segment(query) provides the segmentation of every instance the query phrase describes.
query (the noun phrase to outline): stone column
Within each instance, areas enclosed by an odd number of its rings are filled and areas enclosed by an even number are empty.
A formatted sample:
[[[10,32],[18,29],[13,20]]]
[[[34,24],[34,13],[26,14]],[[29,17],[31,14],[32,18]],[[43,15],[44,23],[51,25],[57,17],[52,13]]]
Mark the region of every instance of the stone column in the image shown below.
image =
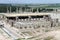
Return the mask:
[[[55,10],[56,13],[57,11],[57,9],[53,9]]]
[[[9,13],[8,6],[7,8],[7,13]]]
[[[54,9],[55,12],[57,12],[57,9]]]
[[[46,16],[44,14],[43,18],[46,19]]]
[[[30,18],[28,18],[30,22],[31,19],[31,16],[27,16]]]
[[[18,21],[18,17],[16,17],[16,21]]]
[[[10,14],[11,12],[11,6],[10,8]]]
[[[32,7],[32,11],[33,13],[33,9]]]
[[[18,13],[18,7],[16,7],[16,13]]]
[[[24,11],[26,12],[27,11],[26,7]]]
[[[19,13],[22,12],[22,8],[20,6],[19,11]]]
[[[31,13],[31,9],[30,7],[30,11]]]
[[[20,9],[19,7],[19,14],[21,10]]]
[[[37,11],[38,13],[38,9],[37,7]]]

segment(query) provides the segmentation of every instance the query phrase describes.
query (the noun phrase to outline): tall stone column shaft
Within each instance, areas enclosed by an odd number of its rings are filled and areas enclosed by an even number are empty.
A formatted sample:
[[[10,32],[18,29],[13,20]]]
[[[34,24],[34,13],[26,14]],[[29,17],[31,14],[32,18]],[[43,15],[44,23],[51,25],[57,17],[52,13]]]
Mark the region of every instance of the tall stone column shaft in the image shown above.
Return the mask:
[[[11,6],[10,8],[10,14],[11,12]]]

